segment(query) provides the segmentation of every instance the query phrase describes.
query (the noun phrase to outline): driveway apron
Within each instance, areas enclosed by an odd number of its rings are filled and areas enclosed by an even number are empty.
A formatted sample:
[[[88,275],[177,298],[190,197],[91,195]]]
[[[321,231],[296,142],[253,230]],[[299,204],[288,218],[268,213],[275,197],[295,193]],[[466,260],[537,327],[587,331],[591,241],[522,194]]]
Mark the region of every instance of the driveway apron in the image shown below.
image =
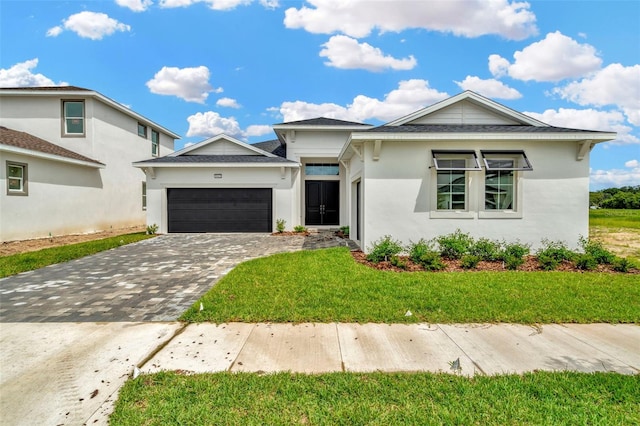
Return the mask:
[[[266,234],[168,234],[75,260],[6,278],[0,280],[0,322],[103,322],[174,321],[220,278],[236,265],[246,260],[276,253],[301,250],[305,239],[301,236],[273,236]]]

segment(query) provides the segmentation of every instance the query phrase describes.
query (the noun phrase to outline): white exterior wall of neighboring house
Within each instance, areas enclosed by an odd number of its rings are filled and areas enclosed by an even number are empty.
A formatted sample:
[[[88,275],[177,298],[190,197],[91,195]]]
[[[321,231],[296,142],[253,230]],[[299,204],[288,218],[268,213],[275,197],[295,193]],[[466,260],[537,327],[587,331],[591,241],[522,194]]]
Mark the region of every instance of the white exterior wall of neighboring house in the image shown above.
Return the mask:
[[[459,229],[474,236],[499,240],[520,241],[531,245],[534,249],[539,246],[542,238],[565,241],[573,247],[577,246],[579,236],[588,236],[588,157],[580,161],[576,160],[577,144],[569,142],[480,142],[438,142],[388,141],[383,143],[379,161],[372,160],[373,142],[364,144],[364,173],[362,190],[365,232],[360,244],[366,251],[376,241],[387,234],[408,244],[422,238],[429,239],[454,232]],[[467,171],[467,212],[436,212],[436,171],[432,167],[431,149],[472,149],[480,153],[481,148],[506,150],[523,149],[533,166],[533,171],[517,171],[516,211],[501,213],[484,211],[484,171]],[[359,157],[351,157],[350,181],[357,181],[361,175],[358,167]],[[357,225],[352,215],[351,223],[352,229]]]
[[[5,181],[0,194],[2,217],[0,221],[0,240],[5,241],[78,233],[83,233],[141,225],[145,223],[146,212],[142,205],[142,182],[146,180],[144,173],[132,167],[131,162],[152,158],[151,129],[158,131],[160,138],[159,155],[165,155],[173,152],[174,141],[178,136],[132,112],[102,101],[103,96],[90,91],[68,94],[59,91],[53,94],[19,95],[6,95],[0,92],[0,125],[33,135],[52,143],[103,163],[106,167],[99,169],[71,165],[61,162],[39,159],[26,155],[21,157],[21,162],[28,165],[29,192],[27,196],[8,196]],[[63,136],[62,100],[83,100],[85,107],[85,136]],[[147,138],[138,136],[138,122],[147,126]],[[6,174],[6,160],[11,158],[8,153],[2,153],[2,177]]]

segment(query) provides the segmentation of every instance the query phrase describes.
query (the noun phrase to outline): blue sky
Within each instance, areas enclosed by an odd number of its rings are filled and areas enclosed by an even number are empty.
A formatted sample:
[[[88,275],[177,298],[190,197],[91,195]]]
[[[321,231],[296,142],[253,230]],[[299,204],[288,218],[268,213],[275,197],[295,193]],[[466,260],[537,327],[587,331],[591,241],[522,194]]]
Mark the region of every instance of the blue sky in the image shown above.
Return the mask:
[[[183,136],[176,148],[223,132],[251,143],[273,138],[271,124],[320,116],[377,124],[381,124],[468,89],[555,126],[618,131],[618,140],[596,146],[591,157],[591,189],[640,184],[640,1],[588,1],[364,0],[92,0],[88,1],[30,0],[0,0],[0,87],[70,84],[96,90]]]

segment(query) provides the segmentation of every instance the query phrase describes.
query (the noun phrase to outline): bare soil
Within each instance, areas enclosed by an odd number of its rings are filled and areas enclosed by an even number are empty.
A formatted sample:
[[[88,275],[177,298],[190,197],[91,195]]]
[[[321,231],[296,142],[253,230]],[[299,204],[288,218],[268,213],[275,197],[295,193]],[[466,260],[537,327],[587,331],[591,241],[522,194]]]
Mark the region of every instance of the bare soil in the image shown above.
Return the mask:
[[[36,251],[41,249],[62,246],[77,243],[102,239],[120,235],[146,231],[144,226],[123,228],[93,233],[61,236],[55,236],[50,238],[46,238],[6,242],[0,243],[0,256],[6,256],[20,253]]]
[[[590,230],[590,238],[599,241],[609,250],[619,256],[624,257],[632,257],[640,260],[640,229],[624,228],[592,227]]]

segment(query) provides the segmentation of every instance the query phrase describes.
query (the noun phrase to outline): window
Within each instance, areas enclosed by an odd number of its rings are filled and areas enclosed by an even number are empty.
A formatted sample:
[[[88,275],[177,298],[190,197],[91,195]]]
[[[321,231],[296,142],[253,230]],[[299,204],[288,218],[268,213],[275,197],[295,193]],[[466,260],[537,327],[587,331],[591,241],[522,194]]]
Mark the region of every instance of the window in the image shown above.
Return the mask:
[[[27,164],[10,162],[7,162],[7,195],[28,195],[27,186]]]
[[[489,211],[510,210],[516,210],[516,175],[517,171],[528,171],[532,170],[531,164],[523,151],[481,151],[485,168],[484,195],[484,209]]]
[[[147,191],[146,182],[142,182],[142,210],[146,210],[147,208]]]
[[[437,171],[436,182],[436,190],[437,194],[436,205],[436,210],[447,210],[462,211],[467,209],[467,171],[474,170],[481,170],[475,151],[432,151],[434,167]]]
[[[314,175],[315,176],[339,176],[339,164],[335,164],[331,163],[327,164],[323,163],[306,163],[305,166],[305,174],[308,176]]]
[[[138,123],[138,135],[144,138],[147,138],[147,128],[144,124]]]
[[[84,135],[85,131],[85,114],[84,101],[63,101],[63,105],[64,135]]]
[[[154,156],[158,156],[159,154],[159,142],[160,138],[159,136],[159,132],[152,130],[151,133],[152,149],[151,149],[153,157]]]

